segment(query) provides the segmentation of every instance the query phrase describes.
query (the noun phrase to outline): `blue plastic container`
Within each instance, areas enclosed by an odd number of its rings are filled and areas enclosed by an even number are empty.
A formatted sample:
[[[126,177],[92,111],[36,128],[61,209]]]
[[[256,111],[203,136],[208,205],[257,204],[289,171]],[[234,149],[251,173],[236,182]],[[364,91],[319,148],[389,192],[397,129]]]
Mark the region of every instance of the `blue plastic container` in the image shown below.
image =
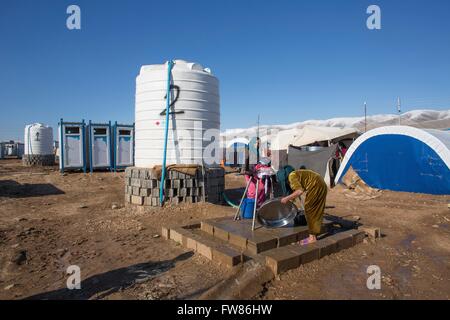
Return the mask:
[[[255,199],[251,199],[247,198],[246,199],[245,198],[241,207],[241,217],[244,219],[252,219],[253,217],[253,212],[255,204]]]

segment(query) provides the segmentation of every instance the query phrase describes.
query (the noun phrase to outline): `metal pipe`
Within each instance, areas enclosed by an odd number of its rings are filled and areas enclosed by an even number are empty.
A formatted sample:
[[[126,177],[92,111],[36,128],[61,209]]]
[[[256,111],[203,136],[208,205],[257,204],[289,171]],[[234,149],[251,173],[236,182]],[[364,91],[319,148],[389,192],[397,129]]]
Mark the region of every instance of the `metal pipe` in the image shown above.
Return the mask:
[[[118,127],[117,121],[115,121],[114,126],[114,131],[112,136],[113,142],[112,151],[113,149],[113,158],[114,164],[113,169],[114,167],[114,172],[117,172],[117,159],[118,145],[117,143],[118,135],[117,131]]]
[[[171,72],[173,65],[173,61],[169,59],[168,64],[167,84],[166,107],[166,115],[165,132],[164,147],[164,151],[162,167],[162,171],[160,185],[160,205],[162,206],[164,202],[164,189],[166,169],[167,146],[168,134],[169,121],[170,103],[170,98],[171,76]]]
[[[238,220],[240,210],[243,202],[247,193],[247,191],[251,182],[252,178],[251,177],[247,183],[245,190],[241,199],[235,215],[234,218],[234,220]]]
[[[88,143],[89,153],[90,173],[92,174],[93,172],[93,151],[92,136],[92,124],[91,120],[89,120],[88,133],[88,139],[89,145]]]
[[[63,122],[63,118],[61,118],[60,121],[60,143],[59,147],[60,151],[60,160],[59,158],[60,164],[60,172],[63,173],[64,171],[64,149],[65,145],[63,141],[63,133],[64,127]]]
[[[255,225],[256,213],[258,197],[259,180],[257,177],[256,187],[255,196],[255,201],[253,213],[252,230],[253,232],[255,229]]]
[[[82,142],[81,140],[82,146],[83,153],[82,151],[83,157],[83,170],[85,174],[87,170],[87,166],[86,161],[87,163],[86,154],[86,149],[85,136],[86,130],[85,121],[83,118],[82,123],[82,129],[80,135],[82,138]]]
[[[112,130],[111,121],[108,122],[109,132],[109,137],[107,137],[108,147],[109,153],[108,151],[109,159],[109,168],[108,168],[111,173],[113,171],[113,167],[112,163],[113,159],[113,154],[114,150],[111,145],[112,141]]]

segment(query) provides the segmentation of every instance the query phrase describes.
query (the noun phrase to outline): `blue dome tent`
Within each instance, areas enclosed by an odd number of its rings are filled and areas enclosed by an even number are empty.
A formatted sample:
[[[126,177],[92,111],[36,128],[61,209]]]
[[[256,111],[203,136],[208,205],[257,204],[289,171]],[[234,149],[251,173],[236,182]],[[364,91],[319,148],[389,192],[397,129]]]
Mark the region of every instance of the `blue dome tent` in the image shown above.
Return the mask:
[[[450,131],[417,128],[404,126],[388,126],[372,130],[359,137],[351,146],[346,154],[334,182],[339,183],[347,171],[351,167],[368,186],[375,188],[396,191],[423,193],[439,195],[450,195]]]

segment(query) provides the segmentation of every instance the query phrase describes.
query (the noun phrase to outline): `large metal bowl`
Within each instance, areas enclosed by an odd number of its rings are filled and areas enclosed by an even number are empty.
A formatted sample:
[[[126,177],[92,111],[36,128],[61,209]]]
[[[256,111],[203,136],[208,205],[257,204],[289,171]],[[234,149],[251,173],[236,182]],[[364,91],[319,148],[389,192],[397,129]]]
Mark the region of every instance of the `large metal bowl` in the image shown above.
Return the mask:
[[[266,201],[257,211],[257,218],[260,224],[267,228],[277,228],[285,226],[291,223],[297,215],[298,209],[294,203],[290,202],[286,204],[281,203],[281,198],[277,198]]]

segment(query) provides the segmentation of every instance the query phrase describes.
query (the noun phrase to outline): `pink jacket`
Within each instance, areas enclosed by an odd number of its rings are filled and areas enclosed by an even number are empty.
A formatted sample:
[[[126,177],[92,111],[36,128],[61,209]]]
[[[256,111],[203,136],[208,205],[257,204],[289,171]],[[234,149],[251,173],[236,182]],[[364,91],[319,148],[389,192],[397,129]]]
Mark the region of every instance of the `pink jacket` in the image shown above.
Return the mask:
[[[257,207],[261,206],[264,202],[266,200],[265,197],[265,187],[263,181],[255,176],[245,175],[246,183],[248,183],[249,179],[253,179],[249,186],[247,192],[247,198],[251,199],[255,199],[256,191],[256,181],[259,180],[258,191]],[[258,165],[254,168],[257,170],[261,167],[263,166],[259,165]]]

